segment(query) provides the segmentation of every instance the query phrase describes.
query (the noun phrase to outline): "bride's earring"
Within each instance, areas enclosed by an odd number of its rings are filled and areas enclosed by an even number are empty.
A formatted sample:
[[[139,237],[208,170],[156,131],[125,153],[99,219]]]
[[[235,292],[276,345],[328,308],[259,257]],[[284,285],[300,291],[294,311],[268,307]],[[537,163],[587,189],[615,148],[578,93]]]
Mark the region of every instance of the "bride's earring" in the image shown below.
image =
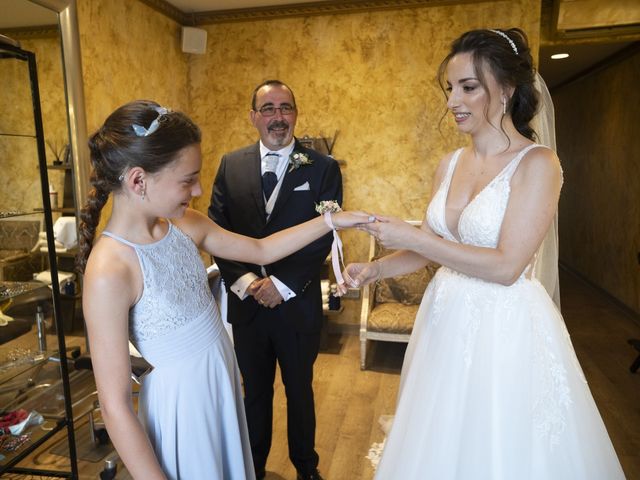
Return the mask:
[[[506,104],[507,102],[505,97],[502,98],[503,110],[503,115],[506,115]]]
[[[141,195],[141,200],[143,200],[144,202],[145,197],[146,189],[143,185]]]

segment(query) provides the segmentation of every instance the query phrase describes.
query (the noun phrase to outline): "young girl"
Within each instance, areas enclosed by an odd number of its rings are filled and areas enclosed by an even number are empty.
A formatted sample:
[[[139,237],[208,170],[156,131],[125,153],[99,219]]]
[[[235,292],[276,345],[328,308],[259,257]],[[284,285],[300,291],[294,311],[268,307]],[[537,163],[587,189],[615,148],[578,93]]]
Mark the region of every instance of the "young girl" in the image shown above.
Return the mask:
[[[82,215],[79,265],[84,271],[83,306],[101,409],[110,438],[133,478],[156,479],[253,479],[254,475],[243,404],[240,377],[232,347],[222,325],[218,309],[208,287],[207,276],[198,249],[220,257],[258,264],[270,264],[331,231],[330,222],[320,217],[306,223],[259,240],[227,232],[200,213],[187,208],[191,199],[201,194],[199,175],[201,167],[200,130],[185,114],[169,111],[150,101],[134,101],[115,110],[89,141],[93,169],[91,181],[94,186]],[[156,369],[143,380],[136,417],[132,404],[128,339]],[[336,227],[349,227],[369,220],[365,214],[341,212],[331,216]],[[102,236],[93,244],[101,209],[112,193],[113,209]]]

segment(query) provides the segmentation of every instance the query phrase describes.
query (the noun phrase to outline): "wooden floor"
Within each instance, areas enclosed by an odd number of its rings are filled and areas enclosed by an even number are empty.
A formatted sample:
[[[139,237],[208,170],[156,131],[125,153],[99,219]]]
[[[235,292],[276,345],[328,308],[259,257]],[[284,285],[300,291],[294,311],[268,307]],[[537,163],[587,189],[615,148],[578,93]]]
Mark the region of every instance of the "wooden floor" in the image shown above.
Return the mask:
[[[379,416],[393,411],[404,349],[402,344],[378,343],[373,351],[370,371],[361,372],[359,368],[359,344],[357,336],[345,334],[329,335],[316,364],[314,381],[318,424],[316,445],[320,458],[319,468],[326,480],[370,480],[374,472],[365,457],[371,444],[382,440],[383,436],[376,422]],[[634,375],[629,372],[629,366],[638,354],[626,341],[630,338],[640,338],[640,324],[606,296],[564,271],[561,279],[562,309],[573,343],[595,399],[606,424],[628,480],[640,480],[640,372]],[[295,471],[289,462],[286,441],[286,406],[282,384],[276,381],[273,446],[267,467],[267,480],[295,480]],[[64,457],[52,455],[47,451],[31,457],[30,462],[42,468],[54,468],[68,463]],[[101,462],[80,462],[81,479],[95,479],[102,468]],[[117,479],[128,480],[129,476],[120,464]],[[28,478],[23,476],[7,474],[6,478]]]

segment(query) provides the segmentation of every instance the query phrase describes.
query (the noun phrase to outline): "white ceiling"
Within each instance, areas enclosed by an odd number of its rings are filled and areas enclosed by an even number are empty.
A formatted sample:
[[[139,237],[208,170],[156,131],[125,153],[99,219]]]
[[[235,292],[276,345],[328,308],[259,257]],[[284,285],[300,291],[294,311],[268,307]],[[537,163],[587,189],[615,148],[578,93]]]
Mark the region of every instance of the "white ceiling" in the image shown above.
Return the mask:
[[[13,28],[29,26],[51,25],[57,23],[57,17],[52,11],[26,0],[0,0],[0,28]],[[319,0],[168,0],[169,3],[186,13],[233,9],[249,8],[315,2]],[[97,2],[106,0],[93,0]]]
[[[2,13],[0,16],[0,28],[13,28],[29,26],[36,26],[57,24],[57,14],[51,10],[33,3],[27,0],[0,0],[0,10]]]

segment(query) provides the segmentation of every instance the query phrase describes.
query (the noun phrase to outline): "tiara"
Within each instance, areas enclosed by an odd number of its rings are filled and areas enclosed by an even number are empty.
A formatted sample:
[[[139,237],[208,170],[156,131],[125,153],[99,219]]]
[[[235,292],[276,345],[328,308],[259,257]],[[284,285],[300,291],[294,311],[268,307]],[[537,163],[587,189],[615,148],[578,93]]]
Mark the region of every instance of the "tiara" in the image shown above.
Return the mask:
[[[515,54],[518,55],[518,50],[514,41],[505,33],[501,31],[497,30],[488,30],[499,35],[508,41]]]
[[[145,137],[150,135],[155,132],[158,128],[163,115],[167,115],[171,111],[164,107],[153,107],[153,109],[159,114],[147,128],[137,124],[132,124],[132,127],[137,137]]]

